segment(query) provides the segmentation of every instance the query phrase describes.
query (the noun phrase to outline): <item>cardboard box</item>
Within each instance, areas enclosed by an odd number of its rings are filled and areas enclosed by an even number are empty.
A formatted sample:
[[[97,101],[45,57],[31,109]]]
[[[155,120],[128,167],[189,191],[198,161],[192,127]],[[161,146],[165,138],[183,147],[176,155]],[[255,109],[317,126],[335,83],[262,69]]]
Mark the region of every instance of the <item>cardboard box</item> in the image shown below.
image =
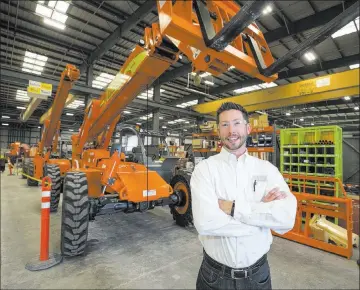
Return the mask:
[[[204,132],[217,132],[217,125],[216,121],[208,121],[208,122],[204,124],[199,126],[201,131]]]
[[[193,138],[192,143],[193,148],[202,148],[203,139],[194,139]]]
[[[268,119],[268,115],[260,115],[258,119],[259,121],[259,125],[257,126],[262,127],[268,127],[269,125]]]

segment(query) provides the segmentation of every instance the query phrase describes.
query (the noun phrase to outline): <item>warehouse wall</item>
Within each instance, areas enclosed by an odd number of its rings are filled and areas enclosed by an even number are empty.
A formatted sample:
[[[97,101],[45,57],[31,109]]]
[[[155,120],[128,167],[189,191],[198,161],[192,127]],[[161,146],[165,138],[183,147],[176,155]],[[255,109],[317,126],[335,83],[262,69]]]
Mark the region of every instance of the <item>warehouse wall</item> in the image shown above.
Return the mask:
[[[359,151],[359,147],[360,139],[358,138],[344,138],[343,141],[343,179],[344,183],[355,184],[360,184],[360,177],[359,164],[360,162],[359,157],[359,153],[355,150]],[[350,144],[351,146],[348,145]],[[355,148],[356,150],[353,149]]]
[[[3,152],[8,149],[10,144],[14,142],[19,141],[19,142],[31,145],[35,145],[40,139],[40,129],[36,128],[32,129],[31,131],[28,129],[13,129],[0,127],[0,144],[1,152]]]

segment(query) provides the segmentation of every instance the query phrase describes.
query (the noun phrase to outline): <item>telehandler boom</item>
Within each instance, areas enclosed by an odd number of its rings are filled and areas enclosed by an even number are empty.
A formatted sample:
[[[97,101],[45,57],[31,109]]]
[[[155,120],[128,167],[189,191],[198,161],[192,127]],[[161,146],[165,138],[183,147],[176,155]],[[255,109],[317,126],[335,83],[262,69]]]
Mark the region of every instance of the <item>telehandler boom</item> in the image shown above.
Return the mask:
[[[40,179],[44,176],[49,176],[52,181],[51,199],[50,210],[53,211],[57,211],[62,183],[64,175],[71,167],[71,162],[67,159],[61,159],[57,156],[55,157],[53,153],[57,152],[58,140],[60,133],[60,120],[62,112],[65,106],[66,100],[73,85],[80,78],[80,71],[73,65],[68,64],[61,75],[60,81],[52,105],[51,112],[44,121],[41,139],[38,145],[38,149],[36,154],[33,158],[26,160],[24,165],[25,173],[34,178]],[[30,186],[38,186],[38,181],[28,178],[26,183]]]

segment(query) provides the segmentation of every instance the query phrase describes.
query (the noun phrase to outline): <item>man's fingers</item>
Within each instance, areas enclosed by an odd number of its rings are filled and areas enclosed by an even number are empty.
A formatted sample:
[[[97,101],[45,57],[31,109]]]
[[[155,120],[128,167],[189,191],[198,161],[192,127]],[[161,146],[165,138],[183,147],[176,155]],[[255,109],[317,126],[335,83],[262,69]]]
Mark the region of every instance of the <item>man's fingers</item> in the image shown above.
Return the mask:
[[[280,189],[277,187],[276,187],[272,189],[268,192],[270,193],[274,193],[279,192]]]

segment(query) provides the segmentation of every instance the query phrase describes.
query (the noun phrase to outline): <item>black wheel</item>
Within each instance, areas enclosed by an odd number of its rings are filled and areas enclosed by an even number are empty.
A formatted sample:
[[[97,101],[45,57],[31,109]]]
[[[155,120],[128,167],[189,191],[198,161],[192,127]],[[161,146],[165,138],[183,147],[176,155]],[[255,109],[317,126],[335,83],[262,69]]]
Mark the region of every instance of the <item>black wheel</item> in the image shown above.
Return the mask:
[[[61,183],[60,170],[59,166],[55,164],[47,164],[44,168],[44,176],[47,176],[51,178],[51,191],[50,208],[50,212],[55,212],[57,211],[60,198]]]
[[[174,191],[178,191],[179,195],[181,195],[182,201],[178,206],[170,206],[170,211],[173,216],[173,218],[178,225],[184,227],[188,226],[193,223],[192,209],[191,204],[191,193],[190,189],[189,182],[185,177],[180,175],[175,175],[172,179],[170,184]]]
[[[81,172],[70,172],[66,174],[64,181],[64,188],[62,206],[61,242],[61,251],[63,256],[75,256],[83,254],[87,243],[89,216],[89,209],[88,186],[86,174]]]
[[[28,174],[27,170],[28,162],[27,164],[26,159],[24,159],[22,163],[22,172],[27,175]],[[26,179],[26,176],[24,175],[22,175],[22,179]]]
[[[34,177],[34,165],[33,161],[31,161],[28,163],[27,170],[27,174],[32,177]],[[38,186],[38,181],[28,178],[27,179],[27,185],[30,186]]]

